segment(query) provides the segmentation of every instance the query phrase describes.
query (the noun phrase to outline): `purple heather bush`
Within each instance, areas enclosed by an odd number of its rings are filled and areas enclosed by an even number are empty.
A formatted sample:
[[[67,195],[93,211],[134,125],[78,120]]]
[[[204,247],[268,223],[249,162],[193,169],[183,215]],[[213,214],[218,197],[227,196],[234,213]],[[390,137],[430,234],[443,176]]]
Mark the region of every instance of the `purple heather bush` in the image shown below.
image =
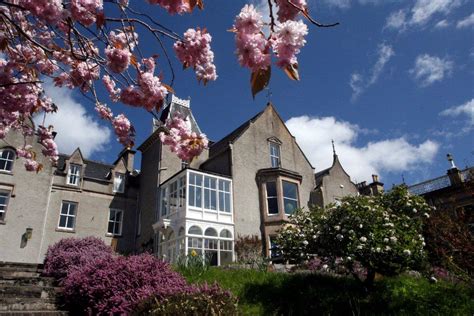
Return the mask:
[[[112,258],[101,258],[91,261],[80,269],[72,270],[63,282],[63,294],[66,305],[70,310],[90,314],[128,314],[143,300],[153,295],[159,300],[176,294],[189,292],[193,290],[181,275],[171,270],[168,264],[148,254],[127,257],[119,256]]]
[[[55,244],[50,246],[47,251],[44,264],[44,274],[55,278],[59,281],[61,281],[67,276],[69,272],[79,267],[79,268],[91,261],[100,258],[105,258],[109,261],[113,254],[112,249],[104,243],[104,241],[95,237],[86,237],[84,238],[66,238],[61,240]]]

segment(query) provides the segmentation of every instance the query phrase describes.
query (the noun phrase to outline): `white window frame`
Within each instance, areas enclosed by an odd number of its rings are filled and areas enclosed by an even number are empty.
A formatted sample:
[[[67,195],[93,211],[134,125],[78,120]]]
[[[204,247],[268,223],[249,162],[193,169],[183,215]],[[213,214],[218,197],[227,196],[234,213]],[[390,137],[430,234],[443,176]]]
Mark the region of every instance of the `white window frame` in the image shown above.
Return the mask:
[[[76,202],[63,200],[61,204],[60,212],[59,216],[58,225],[58,229],[64,230],[68,230],[72,231],[75,230],[76,221],[78,208],[78,203]],[[62,217],[66,217],[66,219],[65,226],[60,226],[61,220]],[[68,206],[67,211],[68,212],[63,214],[63,207],[66,203]],[[68,223],[72,220],[72,223],[73,221],[72,227],[68,227]],[[74,212],[72,215],[71,212],[71,206],[74,206]]]
[[[279,181],[275,180],[270,180],[266,182],[265,183],[265,188],[267,211],[267,215],[270,216],[275,216],[279,214],[280,212],[278,200],[279,200],[278,189]],[[275,213],[270,213],[269,200],[269,199],[273,199],[276,200],[277,206],[277,212]],[[268,183],[274,183],[275,185],[275,196],[269,196],[268,193]]]
[[[281,145],[275,142],[269,142],[270,157],[271,167],[273,168],[277,168],[281,166]],[[273,149],[274,147],[277,152],[276,154],[275,154]]]
[[[81,176],[82,166],[77,164],[70,164],[69,167],[67,175],[67,184],[70,185],[79,186],[81,181]],[[73,168],[76,168],[75,172],[73,174]]]
[[[293,213],[290,214],[286,212],[285,206],[286,206],[285,200],[297,201],[296,202],[296,207],[295,209],[299,208],[299,188],[298,183],[293,182],[281,179],[281,187],[282,191],[281,193],[283,204],[283,212],[287,215],[292,215]],[[284,182],[288,183],[295,186],[296,196],[296,198],[288,197],[285,196],[285,193]]]
[[[4,167],[0,169],[0,171],[7,172],[12,172],[16,155],[15,151],[9,148],[4,148],[0,150],[0,161],[1,161],[5,163]],[[7,157],[3,157],[4,153],[7,153],[6,156]],[[10,163],[10,168],[8,168],[8,164]]]
[[[218,211],[218,196],[217,192],[218,186],[218,178],[210,176],[204,176],[203,187],[203,208],[207,210],[216,211]],[[215,207],[216,208],[212,208],[212,198],[214,195]],[[214,186],[212,186],[212,182],[214,182]],[[208,204],[209,207],[206,207],[206,204]]]
[[[115,172],[114,176],[113,187],[113,192],[118,193],[124,193],[126,177],[124,173]]]
[[[221,212],[230,213],[232,208],[231,203],[231,184],[230,180],[218,179],[218,187],[217,185],[218,193],[217,202],[218,206],[218,210]],[[221,196],[223,201],[223,205],[221,205]],[[226,205],[228,201],[228,210],[226,206]],[[221,187],[221,182],[222,184],[222,190]]]
[[[5,220],[6,215],[8,208],[8,206],[10,198],[10,192],[8,191],[0,190],[0,196],[4,197],[5,199],[4,203],[0,202],[0,222],[6,221]]]
[[[109,216],[107,224],[107,235],[112,236],[120,236],[122,235],[122,231],[124,214],[123,210],[114,208],[110,208],[109,212]],[[108,231],[111,223],[113,223],[113,227],[112,232]],[[118,232],[115,231],[115,224],[119,223],[118,228]],[[117,221],[117,213],[120,213],[120,220]],[[113,221],[111,218],[112,213],[116,213],[114,215]]]

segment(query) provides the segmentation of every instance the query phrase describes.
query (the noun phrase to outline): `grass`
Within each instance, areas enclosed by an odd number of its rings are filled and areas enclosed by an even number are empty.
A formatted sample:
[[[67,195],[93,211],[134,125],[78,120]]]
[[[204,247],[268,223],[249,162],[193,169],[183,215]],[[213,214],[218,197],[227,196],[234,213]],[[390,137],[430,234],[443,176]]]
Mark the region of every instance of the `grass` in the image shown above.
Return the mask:
[[[217,282],[224,288],[228,289],[239,298],[239,311],[243,315],[396,315],[474,315],[474,290],[464,285],[457,285],[443,282],[431,283],[425,279],[402,276],[391,278],[384,278],[376,282],[374,290],[369,293],[358,283],[351,278],[312,274],[293,274],[255,271],[256,270],[228,270],[217,268],[210,268],[209,270],[193,274],[181,271],[190,283]]]

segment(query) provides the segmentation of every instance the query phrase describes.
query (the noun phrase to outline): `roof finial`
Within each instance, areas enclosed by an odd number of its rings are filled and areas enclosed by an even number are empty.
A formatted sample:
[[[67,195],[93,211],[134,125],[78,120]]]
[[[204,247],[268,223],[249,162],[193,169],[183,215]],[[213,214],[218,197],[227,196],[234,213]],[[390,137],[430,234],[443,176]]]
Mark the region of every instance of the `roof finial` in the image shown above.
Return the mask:
[[[336,152],[335,147],[334,140],[331,140],[333,152],[333,155],[336,156],[337,155]]]

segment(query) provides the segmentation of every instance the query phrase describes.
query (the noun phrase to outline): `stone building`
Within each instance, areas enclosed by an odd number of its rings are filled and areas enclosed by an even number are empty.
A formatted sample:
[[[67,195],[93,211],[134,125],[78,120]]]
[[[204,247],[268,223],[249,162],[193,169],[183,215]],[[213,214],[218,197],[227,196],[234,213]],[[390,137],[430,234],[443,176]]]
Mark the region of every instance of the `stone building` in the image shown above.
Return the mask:
[[[42,155],[38,155],[39,162],[43,164],[44,169],[36,175],[26,171],[21,160],[17,159],[15,148],[24,144],[32,145],[35,152],[40,153],[42,149],[35,136],[25,138],[17,133],[8,133],[6,138],[0,142],[0,261],[38,263],[42,261],[48,246],[63,238],[70,237],[98,236],[120,252],[132,252],[135,247],[138,182],[137,175],[133,173],[133,163],[134,151],[124,150],[112,165],[84,159],[79,149],[75,150],[71,155],[60,155],[57,166],[53,167]]]
[[[410,193],[423,196],[429,204],[437,208],[442,209],[465,212],[471,220],[471,226],[474,219],[474,167],[466,167],[465,169],[461,170],[457,168],[451,155],[448,153],[447,158],[450,163],[450,167],[445,175],[424,181],[420,183],[408,186],[408,189]]]
[[[173,97],[154,124],[153,133],[137,148],[141,153],[140,173],[133,170],[135,151],[123,150],[114,163],[108,164],[84,159],[79,148],[69,155],[61,155],[57,166],[51,167],[47,161],[41,161],[46,168],[37,175],[26,172],[14,149],[25,142],[22,136],[10,132],[0,145],[0,261],[41,262],[48,246],[64,237],[98,236],[123,253],[150,251],[173,262],[180,256],[192,252],[207,257],[214,266],[235,261],[234,244],[239,236],[258,236],[262,241],[262,253],[267,256],[272,256],[273,241],[279,228],[286,223],[296,208],[308,207],[312,204],[323,206],[334,202],[346,195],[354,195],[363,190],[374,190],[377,186],[363,184],[355,185],[342,167],[335,152],[333,166],[316,174],[313,167],[285,125],[271,102],[260,112],[220,140],[213,143],[200,156],[189,163],[181,160],[160,142],[159,135],[167,119],[178,113],[186,118],[190,128],[197,133],[201,131],[190,109],[190,101]],[[39,153],[42,148],[34,136],[25,140]]]

